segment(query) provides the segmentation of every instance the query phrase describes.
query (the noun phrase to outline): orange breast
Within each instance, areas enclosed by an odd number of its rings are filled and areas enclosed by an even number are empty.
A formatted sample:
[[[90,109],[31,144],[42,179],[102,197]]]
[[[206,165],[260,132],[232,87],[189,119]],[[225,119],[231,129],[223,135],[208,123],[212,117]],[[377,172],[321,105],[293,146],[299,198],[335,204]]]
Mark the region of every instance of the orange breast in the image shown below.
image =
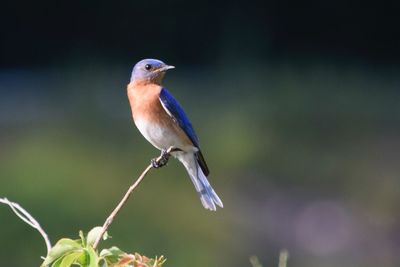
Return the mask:
[[[157,118],[162,115],[164,111],[159,100],[159,95],[161,90],[160,86],[152,84],[143,85],[139,84],[129,84],[127,91],[130,104],[132,112],[133,119],[135,120],[139,118],[139,116],[141,120],[147,120],[151,121],[158,120]]]
[[[154,84],[138,84],[132,83],[128,85],[127,92],[132,112],[133,119],[136,121],[141,120],[145,120],[152,123],[155,123],[169,129],[173,132],[187,145],[192,145],[192,143],[186,134],[179,126],[167,113],[161,105],[159,97],[162,87],[158,85]]]

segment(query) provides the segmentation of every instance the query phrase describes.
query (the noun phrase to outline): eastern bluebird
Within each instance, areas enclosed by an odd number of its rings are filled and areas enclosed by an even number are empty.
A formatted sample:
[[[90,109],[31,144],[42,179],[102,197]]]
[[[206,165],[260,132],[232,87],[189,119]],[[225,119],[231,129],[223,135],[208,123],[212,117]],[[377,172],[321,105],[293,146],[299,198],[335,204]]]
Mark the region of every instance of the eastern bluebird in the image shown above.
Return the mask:
[[[209,171],[199,146],[199,140],[188,118],[183,109],[177,101],[161,84],[166,71],[175,67],[170,66],[159,60],[153,59],[145,59],[140,61],[134,66],[130,82],[127,87],[127,92],[131,108],[134,121],[141,134],[154,146],[160,150],[165,154],[165,151],[171,147],[175,148],[170,154],[178,159],[185,167],[200,197],[202,203],[205,208],[214,211],[216,210],[216,205],[223,207],[223,203],[211,186],[207,178]],[[154,160],[152,162],[154,167],[159,167]]]

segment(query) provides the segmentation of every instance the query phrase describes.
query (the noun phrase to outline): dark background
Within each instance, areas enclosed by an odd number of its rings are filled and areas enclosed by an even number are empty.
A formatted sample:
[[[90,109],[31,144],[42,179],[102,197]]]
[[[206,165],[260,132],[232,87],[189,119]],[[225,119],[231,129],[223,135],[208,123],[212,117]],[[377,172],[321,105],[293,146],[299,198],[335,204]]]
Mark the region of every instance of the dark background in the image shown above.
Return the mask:
[[[77,238],[79,229],[86,231],[102,223],[131,182],[158,152],[142,138],[132,122],[125,90],[133,65],[142,58],[157,58],[177,67],[166,76],[165,85],[177,97],[189,115],[197,131],[211,172],[210,181],[224,202],[225,208],[214,213],[204,210],[182,166],[173,160],[162,170],[152,171],[111,226],[112,240],[101,243],[102,247],[116,245],[127,251],[144,253],[149,256],[164,255],[168,258],[166,266],[250,266],[249,257],[256,254],[265,266],[277,266],[279,251],[286,248],[290,253],[289,266],[400,266],[400,220],[398,205],[400,198],[400,88],[400,34],[399,3],[386,1],[259,1],[3,1],[0,6],[0,195],[20,203],[38,219],[53,242],[62,237]],[[38,234],[20,221],[5,206],[0,208],[1,266],[38,266],[46,248]]]
[[[181,1],[154,1],[46,1],[2,1],[0,17],[2,42],[1,43],[1,67],[38,66],[65,63],[72,59],[90,61],[93,57],[132,64],[138,54],[167,58],[179,63],[200,65],[223,64],[220,57],[242,58],[249,55],[248,60],[255,60],[264,63],[268,60],[278,61],[282,59],[298,60],[323,59],[332,62],[354,62],[388,64],[394,64],[398,62],[400,54],[399,49],[400,33],[398,12],[400,5],[397,1],[374,2],[370,1],[309,1],[305,2],[291,1],[197,1],[193,2]]]

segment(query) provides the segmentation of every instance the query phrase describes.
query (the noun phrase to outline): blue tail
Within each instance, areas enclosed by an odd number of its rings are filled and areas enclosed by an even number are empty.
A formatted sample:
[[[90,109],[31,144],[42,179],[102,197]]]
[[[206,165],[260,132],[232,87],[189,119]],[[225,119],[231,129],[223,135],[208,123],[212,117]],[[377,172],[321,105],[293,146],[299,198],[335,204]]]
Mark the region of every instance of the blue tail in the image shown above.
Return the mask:
[[[203,206],[209,210],[216,211],[216,204],[223,209],[223,204],[221,200],[213,189],[210,184],[194,156],[192,153],[183,153],[176,156],[184,165],[187,170],[196,190],[198,193]]]

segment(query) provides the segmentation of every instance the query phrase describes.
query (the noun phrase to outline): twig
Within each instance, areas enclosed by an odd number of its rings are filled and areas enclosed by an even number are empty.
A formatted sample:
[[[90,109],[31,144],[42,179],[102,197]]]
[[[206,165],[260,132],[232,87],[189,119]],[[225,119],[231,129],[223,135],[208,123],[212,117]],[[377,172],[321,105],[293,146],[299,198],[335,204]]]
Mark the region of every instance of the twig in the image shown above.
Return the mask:
[[[139,177],[129,188],[122,199],[109,216],[106,220],[102,227],[102,229],[100,233],[97,237],[93,245],[93,248],[96,249],[100,241],[107,230],[120,210],[125,204],[133,191],[140,183],[149,171],[150,169],[154,167],[153,163],[149,164]],[[171,152],[175,150],[175,148],[174,147],[170,147],[167,151],[154,160],[156,164],[158,164],[162,163],[162,165],[161,166],[165,165]]]
[[[17,203],[9,201],[7,198],[0,198],[0,203],[2,203],[8,205],[17,216],[26,223],[37,230],[40,233],[44,240],[46,244],[47,250],[47,254],[48,254],[52,246],[50,241],[46,233],[42,228],[36,219],[35,219],[23,208]]]

